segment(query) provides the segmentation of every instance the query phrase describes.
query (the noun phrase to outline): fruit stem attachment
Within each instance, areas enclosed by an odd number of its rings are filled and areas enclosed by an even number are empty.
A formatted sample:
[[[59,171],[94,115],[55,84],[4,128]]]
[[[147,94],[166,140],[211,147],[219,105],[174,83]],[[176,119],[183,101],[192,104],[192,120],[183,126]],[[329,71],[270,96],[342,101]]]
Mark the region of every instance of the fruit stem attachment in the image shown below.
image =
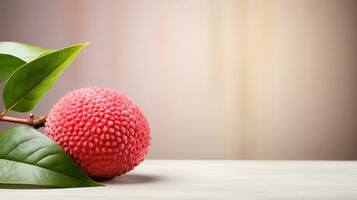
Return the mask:
[[[8,116],[7,116],[3,114],[0,115],[0,121],[16,123],[20,124],[24,124],[30,126],[37,129],[45,126],[46,118],[48,117],[45,115],[41,116],[37,118],[35,118],[33,113],[29,113],[29,118],[25,119],[26,118],[19,118]]]

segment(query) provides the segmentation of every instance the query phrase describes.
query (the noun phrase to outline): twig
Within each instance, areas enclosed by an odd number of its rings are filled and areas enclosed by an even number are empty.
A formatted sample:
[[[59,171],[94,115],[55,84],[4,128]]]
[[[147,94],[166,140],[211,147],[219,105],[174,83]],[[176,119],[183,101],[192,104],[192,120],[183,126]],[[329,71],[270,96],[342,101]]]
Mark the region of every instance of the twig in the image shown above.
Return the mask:
[[[45,115],[41,116],[37,118],[36,119],[32,113],[30,113],[29,116],[30,117],[26,119],[24,118],[18,118],[4,115],[0,115],[0,121],[16,123],[20,124],[24,124],[30,126],[31,126],[37,129],[45,126],[45,124],[47,116]]]

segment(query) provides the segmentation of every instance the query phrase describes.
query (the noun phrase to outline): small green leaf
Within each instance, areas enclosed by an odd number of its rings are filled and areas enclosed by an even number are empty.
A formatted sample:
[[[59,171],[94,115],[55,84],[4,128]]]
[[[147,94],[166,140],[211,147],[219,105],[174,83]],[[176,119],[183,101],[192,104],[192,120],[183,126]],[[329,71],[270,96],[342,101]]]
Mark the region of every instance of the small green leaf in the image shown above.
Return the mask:
[[[57,187],[82,187],[101,186],[102,184],[95,182],[82,172],[78,166],[68,154],[51,139],[37,131],[31,128],[22,126],[15,126],[0,133],[0,184],[11,185],[15,184]]]
[[[19,58],[26,62],[28,62],[40,56],[50,50],[48,49],[47,49],[31,45],[21,43],[13,42],[0,42],[0,54],[6,54],[14,56]]]
[[[24,64],[26,63],[26,62],[14,56],[7,54],[0,54],[0,81],[2,81],[10,77],[13,72]]]
[[[88,43],[83,43],[48,53],[18,68],[12,75],[7,82],[4,88],[3,97],[6,110],[12,110],[20,112],[28,112],[32,110],[44,94],[50,90],[55,83],[58,77],[77,56],[82,48],[88,45]]]

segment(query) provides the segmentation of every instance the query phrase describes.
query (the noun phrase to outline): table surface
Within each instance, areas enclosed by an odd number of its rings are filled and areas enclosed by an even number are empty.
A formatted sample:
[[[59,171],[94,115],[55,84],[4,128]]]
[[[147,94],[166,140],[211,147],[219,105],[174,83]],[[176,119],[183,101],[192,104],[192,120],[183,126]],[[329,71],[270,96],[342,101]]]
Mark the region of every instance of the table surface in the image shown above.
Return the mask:
[[[225,199],[247,199],[251,200],[276,199],[302,200],[307,199],[334,199],[338,200],[357,199],[357,161],[250,161],[216,160],[212,161],[186,160],[147,160],[127,174],[105,182],[105,187],[59,189],[0,189],[0,199],[10,200],[15,199],[53,200],[66,199],[99,199],[118,200],[143,199],[147,200],[156,199],[212,199],[216,200]]]

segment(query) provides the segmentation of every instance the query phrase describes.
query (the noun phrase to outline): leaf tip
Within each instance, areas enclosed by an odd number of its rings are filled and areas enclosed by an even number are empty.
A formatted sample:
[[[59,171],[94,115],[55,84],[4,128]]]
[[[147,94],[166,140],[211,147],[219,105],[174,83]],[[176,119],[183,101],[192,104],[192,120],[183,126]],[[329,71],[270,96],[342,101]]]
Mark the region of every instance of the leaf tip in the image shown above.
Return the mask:
[[[97,186],[102,187],[107,186],[105,184],[94,181],[92,181],[91,186],[92,187],[99,187]]]
[[[86,46],[90,45],[90,42],[86,42],[79,44],[83,47],[87,47]]]

